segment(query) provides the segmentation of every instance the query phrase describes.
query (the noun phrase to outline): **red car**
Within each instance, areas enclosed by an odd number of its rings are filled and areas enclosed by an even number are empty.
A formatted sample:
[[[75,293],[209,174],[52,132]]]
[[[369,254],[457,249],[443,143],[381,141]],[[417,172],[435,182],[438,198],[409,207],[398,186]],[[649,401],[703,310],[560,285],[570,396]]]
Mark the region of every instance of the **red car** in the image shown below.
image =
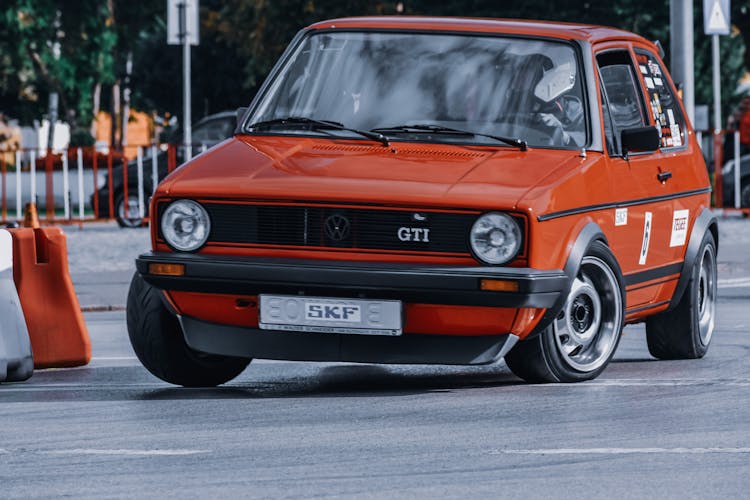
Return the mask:
[[[186,164],[161,182],[151,202],[153,251],[139,256],[128,300],[128,329],[135,352],[147,369],[167,382],[188,386],[213,386],[233,379],[255,358],[380,363],[487,364],[504,358],[513,373],[530,382],[573,382],[596,378],[612,359],[624,324],[646,322],[649,351],[657,358],[700,358],[706,353],[715,326],[717,221],[709,209],[710,184],[696,139],[656,45],[632,33],[604,27],[506,20],[388,17],[323,21],[299,32],[248,109],[242,109],[234,136]]]

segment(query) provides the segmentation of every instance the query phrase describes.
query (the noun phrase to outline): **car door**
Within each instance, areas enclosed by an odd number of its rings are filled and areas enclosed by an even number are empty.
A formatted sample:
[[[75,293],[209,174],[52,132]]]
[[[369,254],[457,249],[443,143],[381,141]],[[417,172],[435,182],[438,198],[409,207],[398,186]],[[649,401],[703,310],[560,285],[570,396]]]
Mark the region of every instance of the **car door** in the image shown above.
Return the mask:
[[[647,109],[643,91],[632,51],[627,46],[610,44],[596,53],[602,99],[602,111],[608,160],[616,205],[614,228],[608,236],[622,269],[626,285],[628,312],[659,306],[655,302],[661,291],[660,285],[667,279],[675,278],[679,269],[672,269],[673,255],[665,238],[672,225],[672,212],[670,203],[666,201],[673,192],[673,184],[663,182],[663,156],[659,151],[641,152],[624,151],[621,139],[623,131],[653,126],[653,120]]]

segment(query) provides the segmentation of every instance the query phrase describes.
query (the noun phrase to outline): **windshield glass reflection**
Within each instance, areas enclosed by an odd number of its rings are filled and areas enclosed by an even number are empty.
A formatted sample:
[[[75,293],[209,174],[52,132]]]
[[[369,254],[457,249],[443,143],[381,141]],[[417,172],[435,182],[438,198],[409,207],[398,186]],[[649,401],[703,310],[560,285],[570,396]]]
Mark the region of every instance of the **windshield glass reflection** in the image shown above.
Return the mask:
[[[347,127],[366,130],[416,124],[428,124],[527,140],[530,146],[572,148],[584,146],[586,142],[586,127],[579,70],[573,47],[563,42],[504,37],[403,33],[328,32],[309,34],[288,60],[256,109],[249,123],[293,116],[340,122]],[[453,142],[487,143],[486,138],[445,134],[436,139]],[[403,131],[407,139],[422,140],[417,133]],[[291,133],[310,133],[293,129]]]

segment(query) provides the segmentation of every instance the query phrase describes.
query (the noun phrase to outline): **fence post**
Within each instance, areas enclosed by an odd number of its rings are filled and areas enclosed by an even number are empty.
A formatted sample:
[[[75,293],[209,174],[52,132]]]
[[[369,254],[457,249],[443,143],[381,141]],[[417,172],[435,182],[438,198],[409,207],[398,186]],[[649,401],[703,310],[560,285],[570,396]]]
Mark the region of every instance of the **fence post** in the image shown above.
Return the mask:
[[[53,152],[51,147],[48,147],[45,159],[45,187],[46,209],[46,217],[49,222],[55,219],[54,187],[53,184]]]
[[[68,163],[68,150],[66,149],[63,153],[62,157],[63,179],[64,212],[64,219],[66,220],[70,219],[70,207],[69,196],[70,190],[69,181],[68,174],[69,176]]]
[[[722,130],[715,130],[713,135],[714,157],[714,183],[715,187],[714,192],[715,199],[714,205],[720,208],[724,206],[723,202],[722,169],[722,158],[723,154],[722,141]]]
[[[30,153],[30,173],[31,177],[30,189],[31,202],[32,202],[36,205],[38,200],[37,200],[36,177],[36,150],[32,149]]]
[[[128,174],[129,176],[127,161],[127,159],[124,155],[122,159],[123,175],[123,219],[130,219],[129,210],[129,192]]]
[[[152,151],[152,196],[155,191],[159,181],[158,176],[158,166],[157,153],[157,149],[156,145],[151,145]]]
[[[2,204],[1,211],[0,220],[5,221],[7,220],[7,189],[6,182],[7,178],[6,173],[6,165],[7,153],[3,151],[1,169],[2,167],[2,192],[0,195],[2,198]]]
[[[144,217],[144,193],[143,170],[143,151],[141,146],[137,146],[137,173],[138,195],[138,204],[139,216],[142,220]]]
[[[99,186],[98,171],[98,161],[96,147],[92,147],[92,161],[93,189],[92,205],[93,213],[95,219],[100,219],[100,206]]]
[[[114,185],[113,183],[112,160],[112,148],[110,147],[108,154],[107,160],[108,178],[108,198],[109,214],[109,218],[115,218],[114,209],[113,189]]]
[[[740,160],[740,132],[735,130],[734,135],[734,199],[734,207],[737,209],[741,208],[741,201],[740,196],[741,191]]]
[[[22,170],[21,151],[19,150],[15,152],[16,174],[16,219],[21,220],[23,216],[22,209],[22,195],[21,180]]]
[[[77,149],[77,159],[78,181],[79,220],[84,220],[84,194],[83,171],[83,164],[82,151],[79,146]]]

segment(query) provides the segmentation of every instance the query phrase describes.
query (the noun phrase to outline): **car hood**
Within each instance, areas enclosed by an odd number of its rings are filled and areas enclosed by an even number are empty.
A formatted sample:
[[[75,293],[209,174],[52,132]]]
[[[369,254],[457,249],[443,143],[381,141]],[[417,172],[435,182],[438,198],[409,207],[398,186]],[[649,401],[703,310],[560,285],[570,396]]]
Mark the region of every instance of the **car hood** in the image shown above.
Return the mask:
[[[570,171],[580,165],[579,151],[532,149],[524,152],[511,147],[487,147],[425,143],[393,143],[388,147],[366,141],[268,136],[241,136],[226,141],[188,162],[167,178],[160,188],[161,194],[172,197],[182,197],[234,199],[299,200],[367,203],[395,205],[476,208],[516,208],[518,201],[533,187],[542,182],[551,182],[549,173]]]

